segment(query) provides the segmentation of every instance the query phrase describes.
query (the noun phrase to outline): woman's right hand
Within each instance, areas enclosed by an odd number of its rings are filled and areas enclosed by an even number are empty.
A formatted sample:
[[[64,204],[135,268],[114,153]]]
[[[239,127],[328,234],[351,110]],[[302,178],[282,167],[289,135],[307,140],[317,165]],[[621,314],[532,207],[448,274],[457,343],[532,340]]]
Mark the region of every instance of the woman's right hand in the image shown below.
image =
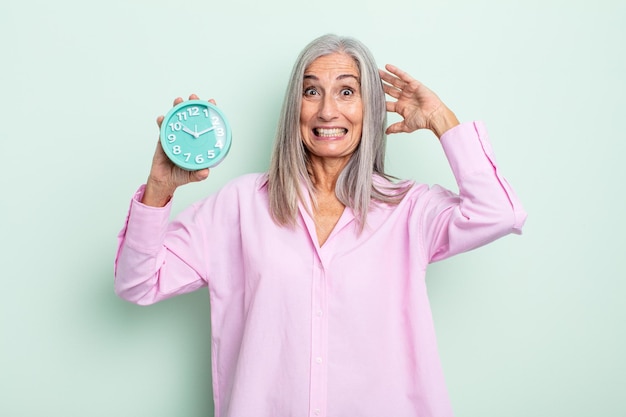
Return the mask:
[[[196,171],[188,171],[181,168],[172,163],[163,150],[159,139],[154,154],[151,169],[142,200],[143,204],[156,207],[163,207],[169,202],[173,195],[176,188],[187,183],[201,181],[207,178],[209,174],[209,168]],[[160,129],[164,116],[160,115],[157,119],[157,124]],[[184,100],[179,97],[174,100],[174,106],[182,102]],[[199,100],[198,96],[194,94],[189,96],[189,100]],[[215,100],[208,100],[212,103],[215,104]]]

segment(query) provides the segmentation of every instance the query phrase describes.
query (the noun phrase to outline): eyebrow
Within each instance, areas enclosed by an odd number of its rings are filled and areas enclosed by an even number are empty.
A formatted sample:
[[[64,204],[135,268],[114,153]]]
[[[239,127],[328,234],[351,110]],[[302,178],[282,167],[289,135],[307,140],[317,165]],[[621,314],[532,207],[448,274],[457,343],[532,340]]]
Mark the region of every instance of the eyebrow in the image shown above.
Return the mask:
[[[337,77],[336,80],[341,80],[349,78],[354,78],[360,85],[360,79],[356,76],[352,74],[342,74]],[[319,81],[319,79],[317,76],[310,74],[305,74],[303,78],[306,80],[309,79]]]

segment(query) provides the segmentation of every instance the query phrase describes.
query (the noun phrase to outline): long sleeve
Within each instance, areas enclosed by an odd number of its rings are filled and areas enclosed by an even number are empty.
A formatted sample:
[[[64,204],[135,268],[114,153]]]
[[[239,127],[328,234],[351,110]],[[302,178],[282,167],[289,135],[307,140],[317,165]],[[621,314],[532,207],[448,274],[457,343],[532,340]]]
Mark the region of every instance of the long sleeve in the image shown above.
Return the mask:
[[[430,262],[440,260],[476,248],[510,233],[520,234],[527,216],[517,196],[500,172],[493,153],[484,124],[481,122],[463,123],[445,133],[440,140],[459,188],[458,196],[437,186],[430,190],[421,224],[425,240],[424,245]]]
[[[144,190],[143,185],[132,199],[126,222],[118,236],[118,250],[115,262],[115,291],[122,299],[142,305],[151,304],[176,295],[191,292],[206,285],[203,271],[202,254],[202,236],[198,227],[185,226],[180,222],[170,222],[171,203],[163,208],[156,208],[143,205],[140,201]],[[193,208],[190,208],[186,221],[193,225]],[[184,253],[178,253],[180,247],[185,247]],[[160,278],[167,274],[167,279]]]

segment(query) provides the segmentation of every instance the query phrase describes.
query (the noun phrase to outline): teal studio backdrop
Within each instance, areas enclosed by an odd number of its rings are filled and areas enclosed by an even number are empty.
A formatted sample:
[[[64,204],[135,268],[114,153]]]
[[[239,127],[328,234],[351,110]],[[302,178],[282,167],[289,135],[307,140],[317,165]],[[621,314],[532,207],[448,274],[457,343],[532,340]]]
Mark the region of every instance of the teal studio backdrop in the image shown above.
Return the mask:
[[[209,302],[205,290],[147,307],[133,306],[113,294],[113,266],[117,233],[122,226],[131,195],[147,176],[158,133],[155,118],[169,109],[174,98],[195,92],[202,98],[215,98],[230,120],[234,134],[231,152],[206,181],[177,191],[174,212],[212,192],[237,175],[266,170],[277,117],[292,64],[301,48],[316,36],[329,32],[358,37],[370,47],[380,66],[392,62],[429,86],[465,121],[480,119],[486,121],[499,164],[530,214],[523,235],[507,237],[488,246],[431,266],[428,283],[441,356],[453,406],[458,417],[626,417],[626,336],[625,207],[626,151],[623,122],[626,111],[626,3],[615,1],[398,0],[393,2],[363,0],[300,2],[281,0],[253,1],[24,1],[0,4],[1,172],[0,415],[10,417],[199,417],[212,416]],[[436,138],[426,131],[389,137],[388,168],[396,176],[456,187]]]

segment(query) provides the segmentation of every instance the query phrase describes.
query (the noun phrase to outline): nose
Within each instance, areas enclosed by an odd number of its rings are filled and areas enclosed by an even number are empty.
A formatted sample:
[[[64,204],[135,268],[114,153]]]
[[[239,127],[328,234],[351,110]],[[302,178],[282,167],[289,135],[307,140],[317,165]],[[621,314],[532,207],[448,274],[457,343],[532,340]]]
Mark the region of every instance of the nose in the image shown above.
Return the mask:
[[[337,103],[336,98],[329,94],[324,96],[320,103],[319,116],[321,120],[328,121],[332,120],[338,117],[338,107]]]

